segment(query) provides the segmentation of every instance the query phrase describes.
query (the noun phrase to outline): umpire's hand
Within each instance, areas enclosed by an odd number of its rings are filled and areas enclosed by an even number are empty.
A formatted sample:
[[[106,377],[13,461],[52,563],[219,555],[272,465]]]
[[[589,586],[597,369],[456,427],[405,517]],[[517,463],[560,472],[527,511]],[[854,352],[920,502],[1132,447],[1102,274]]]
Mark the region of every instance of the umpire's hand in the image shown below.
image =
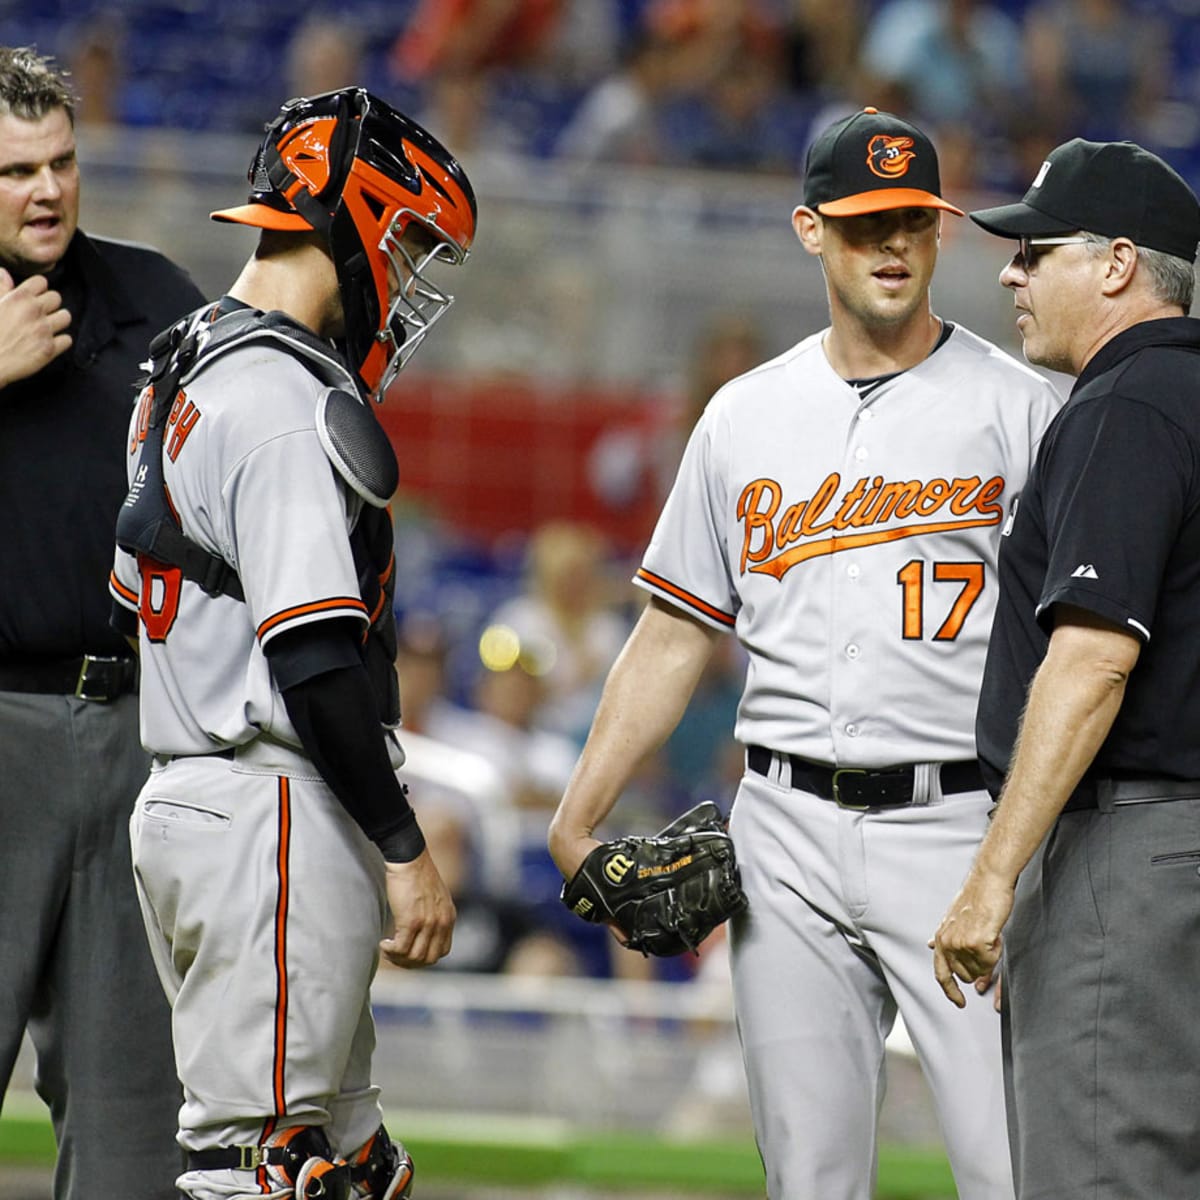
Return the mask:
[[[965,1007],[965,1000],[956,980],[976,983],[977,990],[986,992],[1002,953],[1002,930],[1012,908],[1014,891],[1012,883],[998,876],[986,873],[975,864],[958,894],[948,909],[929,945],[933,950],[934,973],[946,996],[958,1007]]]
[[[411,863],[386,863],[386,891],[392,918],[393,934],[380,942],[381,953],[393,964],[407,969],[433,965],[450,951],[457,910],[427,848]]]

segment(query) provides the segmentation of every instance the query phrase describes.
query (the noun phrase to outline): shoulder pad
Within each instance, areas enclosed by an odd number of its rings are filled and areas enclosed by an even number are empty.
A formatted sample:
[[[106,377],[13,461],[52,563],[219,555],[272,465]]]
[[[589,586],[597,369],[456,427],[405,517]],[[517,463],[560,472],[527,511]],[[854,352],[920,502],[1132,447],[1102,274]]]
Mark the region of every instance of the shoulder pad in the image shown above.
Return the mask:
[[[377,508],[386,507],[399,484],[399,470],[393,449],[385,432],[371,412],[367,410],[357,396],[343,389],[327,388],[318,399],[316,411],[316,429],[321,444],[334,467],[351,488],[368,503]]]

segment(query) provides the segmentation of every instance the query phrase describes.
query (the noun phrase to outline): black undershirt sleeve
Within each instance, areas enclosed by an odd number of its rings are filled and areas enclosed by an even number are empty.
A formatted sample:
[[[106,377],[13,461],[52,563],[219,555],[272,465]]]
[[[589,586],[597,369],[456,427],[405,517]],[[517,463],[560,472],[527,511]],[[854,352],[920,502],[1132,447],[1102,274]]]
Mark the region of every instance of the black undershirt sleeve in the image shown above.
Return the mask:
[[[289,716],[304,749],[334,794],[389,862],[407,862],[417,858],[426,845],[406,795],[391,766],[375,700],[358,648],[360,628],[350,621],[334,620],[313,623],[276,635],[264,649]]]

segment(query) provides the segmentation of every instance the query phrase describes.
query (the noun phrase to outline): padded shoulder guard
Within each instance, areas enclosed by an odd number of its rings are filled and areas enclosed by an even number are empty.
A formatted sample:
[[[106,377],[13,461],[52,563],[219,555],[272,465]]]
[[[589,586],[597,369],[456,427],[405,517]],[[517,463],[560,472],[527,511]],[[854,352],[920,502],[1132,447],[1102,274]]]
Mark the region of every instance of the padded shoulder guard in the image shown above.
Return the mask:
[[[695,949],[717,926],[746,907],[732,842],[726,831],[726,822],[715,805],[707,802],[693,808],[652,837],[628,837],[599,845],[588,855],[574,877],[563,887],[561,899],[575,914],[588,921],[614,924],[624,936],[626,945],[647,955],[671,956]]]
[[[334,467],[350,487],[369,504],[378,508],[386,507],[397,488],[399,480],[398,464],[388,437],[374,416],[355,395],[343,389],[327,388],[319,398],[316,411],[316,430],[321,444]]]

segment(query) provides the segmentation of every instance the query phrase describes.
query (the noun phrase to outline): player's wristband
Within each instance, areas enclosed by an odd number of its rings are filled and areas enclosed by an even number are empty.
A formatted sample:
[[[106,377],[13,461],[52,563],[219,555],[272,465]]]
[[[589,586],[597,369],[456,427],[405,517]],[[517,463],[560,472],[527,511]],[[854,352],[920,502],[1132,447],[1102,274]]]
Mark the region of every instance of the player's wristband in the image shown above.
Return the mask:
[[[402,818],[398,825],[384,834],[373,834],[372,839],[382,853],[385,861],[395,863],[406,863],[415,860],[426,848],[425,840],[416,818],[416,814],[410,809]]]

